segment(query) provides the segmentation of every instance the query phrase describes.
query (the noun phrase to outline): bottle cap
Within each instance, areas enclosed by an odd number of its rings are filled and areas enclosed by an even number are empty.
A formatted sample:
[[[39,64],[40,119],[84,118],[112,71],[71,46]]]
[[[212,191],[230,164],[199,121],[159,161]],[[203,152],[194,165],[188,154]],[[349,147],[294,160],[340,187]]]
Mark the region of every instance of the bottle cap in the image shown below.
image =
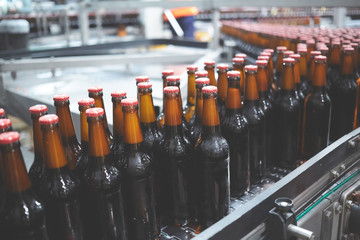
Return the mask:
[[[172,70],[163,70],[162,73],[162,75],[167,76],[173,75],[174,73],[174,71]]]
[[[287,50],[282,53],[285,55],[289,55],[294,54],[294,52],[290,50]]]
[[[7,132],[0,134],[0,144],[3,145],[13,143],[19,141],[20,137],[20,134],[19,133],[14,131],[9,131],[11,132]]]
[[[127,98],[129,99],[125,99],[121,101],[121,105],[124,106],[134,106],[138,104],[138,100],[133,98]]]
[[[88,88],[88,92],[91,93],[95,93],[104,91],[103,90],[103,88],[98,86],[96,86]]]
[[[327,60],[327,57],[322,55],[317,55],[319,56],[315,56],[315,60],[318,61],[322,61]]]
[[[55,102],[65,101],[69,100],[69,95],[63,94],[58,94],[54,96],[53,99]]]
[[[272,49],[264,49],[263,52],[267,52],[273,54],[274,52],[274,50]]]
[[[147,89],[152,88],[152,83],[148,82],[142,82],[138,84],[138,88],[143,89]]]
[[[257,71],[257,66],[255,65],[246,65],[245,67],[245,71]]]
[[[248,56],[246,54],[242,53],[238,53],[234,55],[236,56],[234,57],[239,58],[244,58],[244,59]]]
[[[269,59],[269,56],[257,56],[259,57],[256,59],[260,60],[264,60],[269,61],[270,57]]]
[[[2,108],[0,108],[0,116],[6,115],[5,114],[5,110]]]
[[[78,103],[79,106],[89,106],[95,104],[95,100],[92,98],[86,98],[79,100]]]
[[[195,76],[200,78],[203,77],[208,77],[208,72],[206,71],[197,71],[196,73],[195,71]]]
[[[228,77],[240,77],[240,72],[238,71],[228,71],[227,74]]]
[[[4,129],[10,127],[12,124],[10,119],[4,118],[6,119],[0,119],[0,129]]]
[[[351,52],[354,51],[354,48],[350,47],[345,47],[343,50],[347,52]]]
[[[123,97],[127,96],[127,92],[125,91],[115,91],[111,93],[111,96],[114,97]]]
[[[211,60],[208,60],[203,63],[207,66],[214,66],[215,65],[215,61]]]
[[[264,52],[264,51],[260,53],[260,56],[266,56],[270,57],[273,55],[269,52]]]
[[[328,51],[329,50],[327,46],[326,45],[322,45],[319,47],[319,51]]]
[[[104,110],[105,109],[101,108],[95,107],[97,108],[90,108],[86,110],[86,116],[89,117],[96,117],[104,115]]]
[[[294,63],[295,61],[295,59],[293,58],[284,58],[283,61],[283,63]]]
[[[298,48],[297,51],[299,53],[307,53],[307,49],[305,48]]]
[[[206,86],[202,88],[202,93],[214,93],[218,92],[218,90],[216,86]]]
[[[200,78],[199,78],[195,80],[195,84],[199,85],[203,85],[211,83],[210,82],[210,80],[208,78],[204,77]]]
[[[278,52],[281,51],[285,51],[288,49],[284,46],[277,46],[276,49]]]
[[[321,55],[321,52],[319,51],[311,51],[310,54],[312,56]]]
[[[43,113],[47,111],[48,109],[46,105],[39,104],[37,105],[31,106],[29,109],[29,110],[31,114],[36,113]]]
[[[165,87],[164,89],[164,93],[175,93],[179,92],[179,88],[174,86],[168,86],[170,87]]]
[[[268,62],[265,60],[256,60],[256,65],[259,66],[267,66]]]
[[[49,115],[45,115],[39,118],[39,123],[42,125],[48,125],[57,123],[59,120],[58,116],[54,114],[47,114]]]
[[[288,57],[295,59],[296,61],[296,59],[300,59],[301,55],[300,57],[300,54],[292,54]]]
[[[137,83],[144,82],[145,82],[149,81],[149,77],[147,76],[138,76],[135,78]]]
[[[311,44],[309,45],[314,45],[315,44],[315,40],[313,39],[308,39],[306,42],[307,45]]]
[[[181,81],[180,80],[180,76],[177,76],[174,75],[166,77],[166,81],[171,82]]]
[[[245,59],[244,58],[240,58],[236,57],[232,59],[232,62],[237,63],[244,63],[245,61]]]
[[[195,71],[199,68],[197,66],[193,65],[189,65],[188,67],[187,65],[187,70],[194,71]]]
[[[229,69],[229,65],[227,64],[218,64],[217,67],[217,69],[221,70],[225,70]]]

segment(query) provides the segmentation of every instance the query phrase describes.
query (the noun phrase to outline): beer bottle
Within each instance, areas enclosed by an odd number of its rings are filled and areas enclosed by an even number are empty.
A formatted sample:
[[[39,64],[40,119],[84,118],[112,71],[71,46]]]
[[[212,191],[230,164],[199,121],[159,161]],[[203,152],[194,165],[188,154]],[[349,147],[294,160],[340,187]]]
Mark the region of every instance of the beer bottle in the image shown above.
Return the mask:
[[[241,72],[240,73],[240,88],[242,94],[244,90],[244,88],[245,73],[244,69],[245,65],[245,61],[244,58],[234,58],[232,59],[233,65],[233,70]]]
[[[123,179],[124,206],[128,229],[129,239],[139,240],[150,239],[156,239],[159,233],[156,219],[155,206],[155,201],[153,181],[153,167],[152,159],[146,152],[144,148],[144,142],[137,111],[138,109],[138,103],[136,99],[125,99],[121,101],[124,117],[124,154],[123,158],[124,166],[122,170],[124,174]],[[145,104],[148,100],[151,105],[151,100],[144,96],[151,97],[151,93],[140,92],[140,96],[142,107],[151,107]],[[140,115],[144,118],[144,109]],[[155,123],[155,115],[154,116],[151,123]],[[151,91],[151,87],[146,89]],[[139,85],[140,89],[144,89]]]
[[[360,79],[358,79],[357,82],[356,100],[356,101],[354,117],[353,129],[355,129],[359,127],[360,125]]]
[[[209,60],[204,62],[205,66],[204,68],[208,73],[208,77],[210,81],[210,85],[215,86],[216,86],[215,71],[215,61],[211,60]]]
[[[12,131],[12,123],[10,119],[4,118],[2,119],[0,119],[0,134],[6,132]],[[0,164],[1,166],[1,162]]]
[[[266,135],[265,116],[260,106],[259,96],[257,83],[256,78],[257,70],[257,66],[253,65],[246,65],[245,70],[246,74],[245,89],[244,114],[249,124],[249,149],[250,171],[250,178],[252,182],[259,180],[263,176],[266,165]]]
[[[287,58],[291,56],[290,55],[294,54],[294,52],[290,50],[287,50],[283,52],[283,58]]]
[[[283,61],[283,68],[281,88],[278,96],[274,102],[274,106],[273,149],[273,155],[272,162],[281,167],[292,169],[296,167],[298,152],[299,135],[300,115],[300,105],[299,101],[295,96],[294,76],[293,69],[295,60],[292,58],[285,58]]]
[[[106,135],[108,143],[109,143],[111,146],[113,137],[109,129],[106,115],[103,98],[103,88],[94,86],[88,89],[89,95],[89,97],[94,99],[95,101],[95,107],[102,108],[104,109],[104,122]]]
[[[201,227],[206,228],[221,219],[229,213],[230,203],[229,155],[229,147],[226,139],[222,137],[220,127],[220,121],[217,106],[217,87],[213,86],[207,86],[202,88],[203,100],[204,100],[203,107],[202,129],[200,138],[196,146],[196,152],[197,156],[196,163],[198,184],[199,200],[199,215],[198,219]]]
[[[163,130],[164,122],[165,122],[164,115],[164,105],[165,107],[164,94],[163,96],[163,105],[162,112],[158,115],[157,120],[157,125],[160,130]],[[167,82],[166,78],[169,76],[174,75],[174,71],[172,70],[166,70],[162,71],[162,77],[163,85],[163,89],[167,86]]]
[[[189,179],[189,167],[192,156],[193,147],[190,143],[184,136],[181,115],[181,109],[178,102],[179,94],[179,89],[176,87],[167,87],[164,89],[165,101],[165,117],[164,134],[163,138],[156,147],[156,166],[155,175],[160,177],[157,179],[160,192],[158,199],[159,213],[163,218],[164,223],[171,225],[183,226],[187,224],[189,219],[189,204],[188,193],[190,184]]]
[[[136,78],[136,85],[138,85],[140,83],[145,82],[149,82],[149,77],[147,76],[139,76],[137,77]],[[138,91],[137,93],[137,99],[139,103],[140,101],[140,97]]]
[[[76,172],[78,176],[83,176],[83,174],[87,165],[88,161],[89,142],[88,131],[88,126],[86,114],[86,110],[90,108],[94,108],[95,106],[95,100],[92,98],[85,98],[78,101],[78,102],[80,114],[80,119],[81,139],[81,143],[82,153],[79,161],[77,166],[76,167]]]
[[[104,109],[95,107],[86,110],[87,121],[88,123],[89,145],[88,164],[82,177],[83,191],[83,198],[88,200],[83,202],[83,216],[86,233],[86,239],[123,239],[127,239],[126,233],[124,213],[123,200],[121,192],[121,172],[117,167],[106,138],[106,133],[104,123]]]
[[[276,49],[277,60],[276,62],[275,73],[274,80],[275,84],[279,89],[280,85],[280,81],[282,68],[283,56],[285,50],[286,52],[286,47],[284,46],[279,46]]]
[[[2,108],[0,108],[0,119],[5,118],[6,118],[5,110]]]
[[[235,58],[243,58],[246,62],[247,55],[244,53],[236,53],[235,56]]]
[[[341,70],[341,74],[339,78],[333,80],[331,88],[329,92],[330,98],[332,101],[331,123],[330,132],[330,141],[334,141],[351,131],[353,127],[354,113],[356,101],[356,81],[354,73],[353,62],[352,56],[354,49],[350,47],[344,48],[342,53]]]
[[[2,205],[2,204],[5,197],[6,192],[4,188],[3,178],[2,175],[1,170],[2,172],[2,164],[1,166],[3,159],[2,161],[1,151],[0,153],[0,210]],[[4,118],[0,118],[0,134],[6,132],[12,131],[12,124],[10,119]],[[0,234],[2,230],[0,225]]]
[[[310,64],[311,56],[311,52],[317,50],[315,49],[316,45],[315,40],[311,38],[312,39],[308,39],[306,42],[307,50],[307,59],[308,65]]]
[[[138,83],[138,92],[140,96],[139,113],[140,120],[140,124],[144,140],[143,142],[144,148],[151,158],[153,158],[154,145],[159,142],[162,137],[162,134],[157,127],[155,112],[153,103],[152,90],[152,85],[149,81],[148,83]]]
[[[195,72],[198,68],[197,66],[191,65],[187,67],[188,81],[187,92],[187,103],[184,110],[184,116],[186,121],[189,122],[194,113],[195,107],[195,91],[196,93],[195,86]]]
[[[266,49],[259,55],[261,56],[270,58],[268,59],[264,59],[258,58],[258,60],[267,60],[268,62],[268,68],[267,66],[268,75],[269,93],[270,100],[273,101],[275,97],[276,93],[276,92],[278,89],[278,88],[274,82],[274,67],[273,58],[274,50],[272,49]]]
[[[308,93],[310,93],[311,88],[309,85],[309,80],[307,76],[307,49],[305,48],[299,48],[297,51],[300,56],[300,61],[299,65],[300,71],[300,77],[301,83],[300,88],[306,97]]]
[[[19,140],[20,136],[18,132],[7,132],[0,134],[0,146],[2,158],[2,173],[5,190],[6,191],[0,214],[1,239],[12,240],[47,240],[48,238],[46,231],[45,214],[44,206],[34,192],[28,175],[20,148],[20,144]]]
[[[329,79],[327,79],[328,83],[329,86],[328,87],[330,91],[332,87],[332,83],[336,81],[340,76],[341,69],[340,65],[341,61],[341,49],[340,42],[336,41],[333,41],[331,44],[330,52],[329,56],[328,65],[328,73]],[[333,99],[333,103],[335,103],[335,99]],[[329,93],[331,96],[330,92]]]
[[[230,164],[230,188],[231,196],[237,197],[241,196],[242,193],[250,188],[249,174],[249,151],[248,147],[249,139],[249,129],[248,122],[243,113],[243,107],[241,99],[240,80],[241,76],[240,72],[232,71],[227,72],[228,80],[228,86],[226,104],[226,110],[224,119],[221,123],[221,128],[223,135],[227,141],[229,146]]]
[[[196,71],[195,74],[195,79],[200,78],[208,78],[208,72],[204,70],[205,71]]]
[[[56,113],[59,118],[59,123],[62,142],[64,149],[66,158],[69,164],[69,168],[73,171],[78,164],[81,156],[81,147],[76,137],[74,128],[69,107],[70,103],[69,100],[69,96],[64,94],[58,94],[53,97],[55,108],[56,106]]]
[[[46,218],[47,230],[50,239],[57,239],[61,240],[66,239],[83,239],[83,233],[82,224],[80,216],[79,189],[80,183],[74,174],[70,171],[63,146],[61,142],[58,116],[53,114],[48,114],[39,118],[39,121],[42,132],[45,167],[45,172],[46,182],[43,182],[42,188],[44,192],[44,201]]]
[[[271,165],[269,161],[271,154],[271,147],[270,143],[272,142],[272,132],[271,130],[273,126],[273,103],[270,101],[269,96],[269,86],[268,82],[267,73],[268,62],[264,60],[258,60],[256,61],[257,69],[257,75],[256,77],[259,94],[259,105],[264,114],[266,140],[265,145],[266,152],[265,153],[267,157],[267,163],[269,166]]]
[[[121,105],[122,100],[127,98],[127,94],[126,91],[115,91],[111,93],[111,94],[113,106],[113,143],[111,147],[111,151],[114,156],[115,160],[120,160],[122,156],[123,152],[123,133],[124,129],[123,120],[123,113]],[[121,162],[117,162],[118,166],[121,166],[122,164]]]
[[[357,80],[360,76],[358,65],[358,58],[359,50],[358,43],[354,43],[354,42],[350,44],[352,48],[354,48],[353,58],[354,72],[355,77]]]
[[[34,160],[29,170],[29,176],[31,180],[35,192],[38,196],[43,197],[45,193],[41,192],[42,188],[41,189],[42,182],[46,181],[45,176],[45,163],[43,157],[44,152],[43,148],[43,144],[42,133],[40,127],[39,118],[42,116],[47,114],[48,109],[46,105],[33,105],[29,109],[31,116],[33,128],[33,132],[34,154]]]
[[[305,160],[309,159],[327,146],[329,142],[330,122],[331,105],[331,101],[328,95],[327,91],[325,87],[326,81],[326,57],[321,55],[315,57],[315,72],[314,77],[312,83],[313,84],[312,91],[306,98],[304,109],[303,121],[302,142],[302,156]]]
[[[222,121],[225,115],[225,109],[226,111],[225,103],[227,91],[227,72],[229,68],[230,67],[226,64],[219,64],[217,65],[218,73],[218,82],[217,80],[218,96],[217,100],[218,102],[218,109],[221,122]]]
[[[315,56],[321,55],[321,52],[319,51],[311,51],[310,54],[310,61],[308,71],[309,69],[308,73],[308,77],[310,84],[312,84],[312,80],[314,75],[315,69],[315,60],[314,62]]]
[[[196,98],[195,113],[192,118],[190,122],[190,127],[189,140],[194,147],[201,133],[202,121],[203,106],[202,89],[205,86],[209,86],[209,79],[207,78],[199,78],[195,80],[196,88]]]
[[[172,70],[163,70],[162,73],[163,89],[167,86],[167,83],[166,78],[169,76],[174,75],[174,71]]]

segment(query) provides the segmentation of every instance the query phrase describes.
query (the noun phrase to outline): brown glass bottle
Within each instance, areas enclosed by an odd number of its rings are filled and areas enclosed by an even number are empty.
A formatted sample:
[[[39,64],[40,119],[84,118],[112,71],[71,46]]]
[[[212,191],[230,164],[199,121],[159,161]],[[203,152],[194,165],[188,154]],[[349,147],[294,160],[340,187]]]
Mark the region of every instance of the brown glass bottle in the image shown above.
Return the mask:
[[[111,147],[111,151],[114,156],[115,160],[121,160],[121,159],[123,152],[123,133],[124,129],[123,120],[123,113],[121,105],[122,100],[127,98],[127,92],[125,91],[115,91],[111,93],[111,94],[113,106],[113,143]],[[117,162],[118,166],[121,168],[122,164],[121,162]]]
[[[166,78],[169,76],[174,75],[174,71],[172,70],[163,70],[162,73],[163,89],[167,86],[167,83]]]
[[[153,154],[155,144],[159,142],[162,138],[162,134],[157,127],[155,112],[153,103],[152,90],[152,83],[139,83],[138,86],[138,92],[140,97],[139,108],[139,115],[141,128],[144,140],[143,141],[144,149],[147,154],[153,159],[154,153]]]
[[[283,61],[283,68],[281,88],[278,96],[274,102],[274,116],[273,139],[273,147],[272,162],[276,165],[285,168],[292,169],[296,167],[298,153],[299,141],[300,113],[300,104],[298,100],[295,96],[294,74],[293,71],[295,59],[291,58],[285,58]]]
[[[245,69],[244,71],[245,63],[245,59],[243,58],[234,58],[232,59],[233,65],[233,70],[241,72],[240,73],[240,89],[243,96],[244,87],[245,75]]]
[[[6,118],[2,118],[1,120],[0,118],[0,133],[9,132],[7,131],[12,131],[12,124],[11,120]]]
[[[309,66],[311,59],[311,51],[315,51],[316,43],[314,39],[309,39],[306,41],[307,55],[307,60],[308,66]]]
[[[300,54],[300,62],[299,66],[300,70],[300,77],[301,83],[300,88],[302,92],[303,92],[306,97],[311,90],[311,86],[309,86],[309,80],[307,76],[307,49],[305,48],[302,48],[298,49],[298,54]]]
[[[163,223],[173,225],[182,226],[187,224],[189,219],[189,198],[188,194],[190,185],[189,178],[189,167],[192,156],[193,147],[188,140],[184,137],[184,133],[181,116],[181,110],[178,103],[179,93],[179,89],[176,87],[167,87],[164,89],[165,101],[165,116],[164,135],[156,149],[156,165],[155,174],[160,177],[157,180],[157,185],[160,189],[160,193],[158,197],[159,214],[163,219]]]
[[[217,84],[216,85],[215,72],[215,61],[211,60],[207,60],[209,61],[205,61],[204,64],[205,64],[204,68],[208,73],[208,77],[210,81],[210,85],[212,86],[216,86]]]
[[[137,111],[138,109],[138,103],[136,99],[125,99],[121,102],[124,115],[124,135],[123,139],[124,145],[124,154],[123,158],[124,166],[122,170],[124,174],[123,177],[123,181],[124,207],[128,230],[129,239],[139,240],[152,239],[156,239],[159,233],[156,219],[155,206],[155,202],[153,174],[153,160],[146,152],[144,146],[144,142]],[[142,99],[144,105],[144,95],[140,94],[140,99]],[[155,123],[155,118],[153,118],[153,123]]]
[[[205,71],[196,71],[195,74],[195,79],[200,78],[208,78],[208,72],[204,70]],[[196,96],[195,97],[196,99]]]
[[[5,110],[2,108],[0,108],[0,119],[5,118],[6,118]]]
[[[6,193],[4,186],[2,174],[2,156],[0,151],[0,210]],[[0,118],[0,134],[6,132],[12,131],[12,123],[10,119],[4,118]],[[1,227],[0,225],[0,235],[1,233]]]
[[[86,110],[87,119],[89,130],[89,146],[88,163],[81,180],[83,187],[83,198],[88,200],[82,203],[83,212],[84,226],[86,230],[86,239],[107,239],[111,240],[120,239],[127,239],[124,214],[123,198],[121,191],[121,181],[122,177],[120,169],[117,168],[115,160],[111,154],[109,145],[106,138],[106,133],[104,125],[104,110],[101,108],[91,108]]]
[[[308,71],[308,79],[312,87],[312,80],[314,75],[315,69],[315,56],[321,55],[321,52],[319,51],[311,51],[310,54],[310,59]]]
[[[69,165],[70,170],[73,171],[79,163],[81,155],[81,146],[78,141],[76,136],[74,126],[73,124],[69,107],[70,103],[69,100],[69,96],[64,94],[58,94],[53,97],[54,103],[56,109],[56,113],[59,118],[59,123],[62,142],[64,147],[65,155]]]
[[[249,150],[248,146],[249,140],[249,129],[248,122],[243,113],[243,109],[241,97],[240,80],[241,76],[239,72],[234,71],[230,71],[227,73],[228,79],[228,85],[225,116],[221,124],[221,130],[229,145],[230,165],[230,188],[231,196],[237,197],[250,188],[249,174],[250,170],[249,161]]]
[[[103,108],[105,112],[105,110],[103,98],[103,88],[94,86],[88,89],[89,95],[89,97],[94,99],[95,101],[95,107]],[[104,122],[107,140],[110,145],[111,146],[113,138],[108,126],[108,120],[107,122],[106,111],[104,114]]]
[[[143,76],[143,75],[141,76],[137,76],[136,79],[136,85],[138,85],[140,83],[145,82],[149,82],[149,77],[147,76]],[[138,91],[137,93],[137,100],[140,101],[139,96],[140,98]]]
[[[186,121],[189,122],[194,113],[195,109],[195,96],[196,92],[195,85],[195,72],[198,68],[197,66],[191,65],[189,66],[187,66],[188,82],[187,89],[187,103],[184,110],[184,116]]]
[[[7,132],[0,134],[0,147],[2,158],[2,173],[6,194],[2,206],[0,214],[0,219],[1,239],[12,240],[48,240],[46,229],[44,205],[38,198],[34,192],[28,175],[20,148],[20,144],[19,140],[20,136],[18,132]]]
[[[277,60],[276,63],[275,72],[274,81],[277,87],[280,88],[280,82],[282,69],[283,55],[284,51],[286,51],[286,47],[284,46],[278,46],[276,49]]]
[[[357,89],[356,82],[353,65],[352,56],[354,49],[352,48],[344,48],[342,53],[341,70],[341,74],[338,79],[333,79],[329,93],[330,97],[332,101],[331,124],[330,131],[330,141],[334,141],[351,131],[353,127],[353,123],[355,110],[356,100],[356,93]]]
[[[218,79],[217,83],[218,95],[217,99],[218,103],[218,108],[220,119],[220,121],[222,121],[225,115],[226,106],[225,105],[227,90],[227,72],[229,68],[230,67],[226,64],[219,64],[217,65],[218,73]]]
[[[356,101],[354,117],[353,129],[355,129],[359,127],[360,125],[360,79],[357,80],[357,84]]]
[[[303,121],[302,144],[302,157],[306,160],[310,158],[326,147],[329,143],[330,124],[331,102],[330,98],[327,93],[326,86],[325,88],[326,80],[326,74],[327,70],[326,63],[326,57],[321,55],[315,57],[315,72],[314,77],[312,83],[313,84],[312,91],[306,98],[304,109]]]
[[[262,59],[258,57],[258,60],[267,60],[268,62],[268,68],[267,66],[268,75],[269,93],[269,97],[270,101],[273,101],[276,96],[276,91],[277,93],[278,88],[274,82],[274,65],[273,61],[274,51],[273,49],[265,49],[260,55],[260,57],[268,57],[268,59]]]
[[[331,50],[329,55],[328,64],[328,77],[327,81],[328,89],[330,90],[332,87],[332,83],[336,81],[336,79],[339,79],[341,71],[341,49],[340,42],[336,41],[333,41],[331,45]],[[333,102],[334,104],[334,100],[333,98]]]
[[[226,139],[222,137],[220,127],[220,121],[217,106],[217,88],[214,86],[207,86],[202,88],[203,98],[204,101],[203,106],[202,131],[198,142],[196,145],[196,154],[197,156],[195,165],[197,170],[198,188],[199,199],[198,197],[199,214],[198,218],[201,227],[205,229],[225,216],[229,213],[230,203],[229,149]]]
[[[250,172],[250,178],[252,183],[259,180],[264,174],[266,163],[266,127],[265,116],[260,106],[260,102],[256,77],[257,71],[257,66],[251,65],[246,65],[245,70],[246,74],[245,89],[244,114],[249,124],[249,150]]]
[[[33,128],[34,155],[34,160],[29,170],[29,176],[31,180],[35,193],[42,198],[45,194],[41,192],[42,188],[41,189],[42,182],[46,181],[45,176],[45,163],[43,157],[44,152],[43,148],[43,144],[42,133],[40,127],[39,118],[42,116],[47,114],[48,109],[46,105],[33,105],[29,109],[31,116]]]
[[[162,111],[157,117],[157,125],[160,130],[163,130],[164,122],[165,122],[164,113],[165,99],[163,95],[163,106]],[[169,76],[174,75],[174,71],[172,70],[166,70],[162,71],[162,77],[163,85],[163,89],[167,86],[167,82],[166,78]]]
[[[192,118],[190,122],[189,140],[194,147],[201,133],[202,122],[203,104],[202,91],[201,91],[204,86],[209,86],[209,82],[210,82],[208,78],[199,78],[195,80],[196,88],[196,98],[195,113]]]
[[[45,167],[45,172],[46,182],[43,182],[44,200],[46,218],[47,230],[50,239],[57,239],[61,240],[66,239],[83,239],[83,232],[80,214],[79,189],[80,183],[76,176],[70,170],[66,158],[64,149],[61,143],[59,124],[59,119],[57,115],[49,114],[39,118],[39,122],[42,130]]]

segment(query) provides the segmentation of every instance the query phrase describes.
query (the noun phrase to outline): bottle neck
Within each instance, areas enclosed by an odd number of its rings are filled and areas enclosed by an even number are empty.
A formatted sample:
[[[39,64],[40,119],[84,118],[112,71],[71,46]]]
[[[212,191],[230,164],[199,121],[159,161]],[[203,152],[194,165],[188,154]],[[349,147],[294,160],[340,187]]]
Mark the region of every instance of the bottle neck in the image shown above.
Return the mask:
[[[124,115],[124,133],[123,140],[124,144],[137,144],[143,142],[143,137],[141,129],[136,106],[131,106],[133,107],[123,107]]]
[[[208,76],[210,83],[211,86],[216,86],[215,72],[215,68],[214,66],[210,66],[210,67],[205,66],[205,70],[208,72]]]
[[[61,168],[67,165],[67,161],[65,155],[63,146],[60,137],[58,124],[53,124],[49,125],[42,125],[41,128],[43,133],[44,149],[44,159],[46,168],[54,169],[55,168]]]
[[[139,106],[140,110],[140,122],[145,124],[152,123],[156,121],[156,117],[153,102],[152,93],[148,91],[146,92],[140,92],[140,102]]]
[[[283,54],[283,52],[279,52],[277,55],[276,70],[277,73],[280,73],[282,70]]]
[[[268,86],[269,86],[268,82],[268,78],[267,69],[266,67],[260,67],[259,65],[257,73],[257,83],[258,91],[261,92],[267,92],[268,90]]]
[[[218,126],[220,124],[219,115],[217,107],[216,94],[203,94],[203,113],[202,124],[203,126],[212,127]]]
[[[63,102],[57,102],[55,103],[56,109],[56,114],[58,115],[59,119],[60,130],[63,141],[68,139],[71,138],[75,137],[75,132],[71,116],[69,106],[69,102],[67,101]]]
[[[300,77],[300,62],[296,61],[295,60],[294,67],[294,82],[295,84],[299,84],[301,82]]]
[[[103,108],[104,110],[104,125],[107,130],[108,126],[106,115],[104,104],[103,97],[103,93],[101,92],[97,92],[99,93],[89,93],[89,97],[94,99],[95,101],[95,107]]]
[[[8,192],[17,193],[25,191],[31,187],[31,182],[26,169],[22,154],[20,148],[20,143],[16,141],[16,143],[5,145],[1,147],[2,153],[2,173],[5,187]]]
[[[168,81],[167,86],[175,86],[179,88],[178,96],[177,100],[179,105],[179,107],[181,111],[181,116],[183,115],[183,111],[182,100],[180,86],[180,82],[169,82]]]
[[[88,125],[87,120],[86,113],[85,113],[87,109],[92,108],[94,105],[90,106],[81,106],[79,107],[80,111],[80,119],[81,137],[81,143],[90,141],[89,140],[88,133]]]
[[[348,75],[353,74],[354,69],[353,64],[352,58],[352,54],[346,53],[344,53],[343,56],[341,69],[341,73],[344,75]]]
[[[289,64],[285,64],[283,68],[282,81],[281,86],[282,90],[293,90],[294,88],[293,69],[293,65]]]
[[[42,133],[40,127],[39,118],[48,113],[42,113],[38,114],[31,114],[32,121],[33,127],[33,134],[34,150],[35,160],[42,159],[43,157],[43,142]]]
[[[229,109],[238,109],[242,108],[242,104],[240,86],[240,82],[238,78],[237,79],[233,78],[229,78],[228,82],[228,86],[226,102],[226,108]]]
[[[102,116],[98,117],[89,117],[87,118],[89,129],[89,155],[95,157],[103,157],[107,156],[110,152],[110,150],[108,142],[106,136],[104,125],[104,120]]]
[[[324,63],[316,63],[315,69],[314,78],[312,82],[312,85],[315,87],[324,87],[326,83],[326,64]]]
[[[165,97],[165,125],[170,126],[175,126],[180,125],[182,124],[181,115],[180,111],[181,111],[178,101],[179,95],[177,94],[166,94]]]
[[[341,56],[340,51],[340,47],[333,47],[331,51],[329,62],[330,66],[339,65],[340,65]]]
[[[196,93],[195,84],[195,71],[188,71],[188,84],[187,101],[187,105],[189,106],[193,106],[195,103],[195,97]]]
[[[305,54],[301,54],[300,61],[300,76],[302,77],[306,77],[307,75],[307,63],[306,56]]]
[[[259,98],[258,90],[256,80],[255,72],[247,72],[246,75],[245,92],[245,100],[247,101],[251,101],[258,100]]]
[[[123,135],[123,113],[121,103],[122,98],[113,98],[113,129],[114,137],[117,138],[122,137]]]
[[[227,72],[224,70],[219,70],[218,73],[218,80],[217,84],[218,90],[218,97],[223,101],[225,101],[227,92]]]
[[[201,91],[202,91],[202,87],[197,87],[196,99],[195,112],[195,117],[196,121],[200,121],[202,120],[203,108],[203,99]]]

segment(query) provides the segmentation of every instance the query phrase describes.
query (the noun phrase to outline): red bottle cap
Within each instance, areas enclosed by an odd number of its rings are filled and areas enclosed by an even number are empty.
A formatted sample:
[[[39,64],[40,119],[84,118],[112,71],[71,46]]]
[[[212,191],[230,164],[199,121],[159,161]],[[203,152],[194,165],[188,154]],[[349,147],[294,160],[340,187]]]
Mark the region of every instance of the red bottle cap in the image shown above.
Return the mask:
[[[95,100],[92,98],[86,98],[79,100],[78,103],[79,106],[89,106],[95,104]]]
[[[165,87],[164,89],[164,93],[175,93],[179,92],[179,88],[174,86],[168,86],[170,87]]]
[[[282,53],[285,55],[289,55],[294,54],[294,52],[290,50],[287,50]]]
[[[323,45],[319,47],[319,51],[328,51],[329,50],[327,46],[325,45]]]
[[[9,131],[11,132],[7,132],[0,134],[0,144],[2,145],[9,144],[19,141],[20,137],[20,134],[19,133],[14,131]]]
[[[354,51],[354,48],[350,47],[345,47],[343,50],[347,52],[351,52]]]
[[[268,62],[269,61],[263,60],[256,60],[256,65],[259,66],[267,66]]]
[[[47,114],[49,115],[45,115],[39,118],[39,122],[41,125],[45,125],[54,124],[58,122],[59,120],[58,116],[54,114]]]
[[[123,97],[127,96],[127,92],[125,91],[115,91],[111,93],[111,96],[114,97]]]
[[[319,51],[311,51],[310,54],[312,56],[321,55],[321,52]]]
[[[149,81],[149,77],[147,76],[138,76],[135,78],[137,83],[144,82],[145,82]]]
[[[263,52],[267,52],[273,54],[274,52],[274,50],[272,49],[264,49]]]
[[[221,70],[225,70],[229,69],[229,65],[227,64],[218,64],[217,67],[217,69]]]
[[[283,61],[283,63],[294,63],[295,61],[295,59],[293,58],[284,58]]]
[[[125,99],[121,101],[121,105],[124,106],[134,106],[138,104],[138,100],[137,99],[129,98],[127,99]]]
[[[278,52],[281,51],[285,51],[288,49],[284,46],[277,46],[276,49]]]
[[[306,42],[306,44],[310,45],[308,44],[312,45],[315,44],[315,40],[313,39],[308,39]]]
[[[244,58],[240,58],[236,57],[232,59],[232,62],[237,63],[244,63],[245,61],[245,59]]]
[[[257,71],[257,66],[255,65],[246,65],[245,67],[245,71]]]
[[[4,118],[6,119],[0,119],[0,129],[4,129],[10,127],[12,124],[10,119]]]
[[[31,106],[29,109],[29,110],[31,114],[36,113],[43,113],[47,111],[48,109],[46,105],[39,104],[37,105]]]
[[[307,53],[307,49],[305,48],[298,48],[297,51],[299,53]]]
[[[240,77],[240,72],[238,71],[228,71],[227,74],[228,77]]]
[[[196,73],[195,71],[195,76],[200,78],[203,77],[208,77],[208,72],[206,71],[197,71]]]
[[[174,76],[170,76],[166,77],[166,81],[171,82],[181,81],[180,80],[180,76],[178,76],[172,75]]]
[[[256,59],[261,60],[269,61],[270,58],[267,56],[258,56],[259,57]]]
[[[260,53],[260,56],[266,56],[270,57],[273,55],[269,52],[264,52],[264,51]]]
[[[98,86],[96,86],[88,88],[88,92],[91,93],[95,93],[104,91],[103,90],[103,88]]]
[[[210,82],[210,80],[208,78],[204,77],[203,78],[199,78],[195,80],[195,84],[199,85],[203,85],[211,83]]]
[[[206,86],[202,88],[202,93],[214,93],[218,92],[218,90],[216,86]]]
[[[300,59],[301,55],[300,57],[300,54],[292,54],[288,57],[295,59]]]
[[[104,115],[104,110],[105,109],[101,108],[95,107],[97,108],[90,108],[86,110],[86,116],[89,117],[96,117]]]
[[[215,61],[211,60],[208,60],[203,63],[207,66],[214,66],[215,65]]]
[[[194,71],[195,71],[199,68],[197,66],[193,65],[189,65],[188,67],[187,65],[187,70]]]
[[[322,55],[317,55],[319,56],[315,56],[315,60],[318,61],[328,60],[327,59],[327,57]]]
[[[163,70],[162,73],[162,75],[167,76],[173,75],[174,73],[174,71],[172,70]]]
[[[244,59],[248,56],[246,54],[242,53],[238,53],[234,55],[236,56],[234,57],[239,58],[244,58]]]
[[[0,116],[6,115],[5,114],[5,110],[2,108],[0,108]]]
[[[55,102],[65,101],[69,100],[69,95],[63,94],[58,94],[54,96],[53,99]]]
[[[138,84],[138,88],[143,89],[147,89],[152,88],[152,83],[148,82],[142,82]]]

